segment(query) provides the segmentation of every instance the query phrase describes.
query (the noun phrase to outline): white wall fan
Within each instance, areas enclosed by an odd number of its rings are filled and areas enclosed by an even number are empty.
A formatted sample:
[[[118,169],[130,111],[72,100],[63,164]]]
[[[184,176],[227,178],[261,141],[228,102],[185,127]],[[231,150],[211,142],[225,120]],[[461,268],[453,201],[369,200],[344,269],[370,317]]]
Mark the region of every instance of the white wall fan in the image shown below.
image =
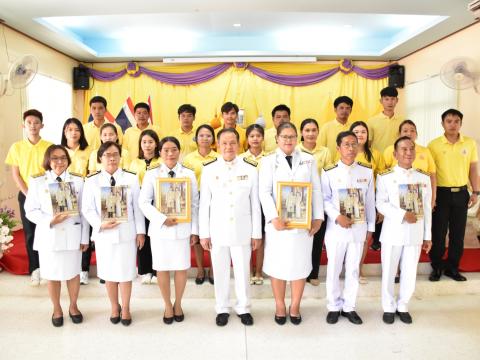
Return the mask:
[[[0,73],[0,96],[7,94],[7,90],[10,88],[15,89],[19,89],[24,88],[32,81],[36,74],[38,69],[38,60],[32,55],[25,55],[11,64],[7,75]]]

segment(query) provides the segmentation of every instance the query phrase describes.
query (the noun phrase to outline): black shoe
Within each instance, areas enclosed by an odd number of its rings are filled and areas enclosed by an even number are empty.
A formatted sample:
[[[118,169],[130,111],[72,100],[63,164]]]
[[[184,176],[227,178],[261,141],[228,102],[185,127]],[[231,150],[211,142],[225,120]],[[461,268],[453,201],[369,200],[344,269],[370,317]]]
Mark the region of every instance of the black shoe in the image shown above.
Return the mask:
[[[284,325],[286,322],[286,316],[281,316],[275,315],[274,318],[275,322],[279,325]]]
[[[289,313],[290,322],[295,325],[299,325],[302,321],[302,318],[300,314],[298,316],[294,316],[290,314]]]
[[[205,276],[201,277],[197,277],[195,278],[195,282],[197,285],[201,285],[203,284],[205,280]]]
[[[56,318],[53,317],[53,314],[52,317],[51,321],[54,327],[59,327],[63,326],[64,320],[63,316]]]
[[[371,249],[375,251],[379,251],[381,248],[381,243],[372,243],[371,247],[370,245],[370,249]]]
[[[165,314],[164,312],[163,321],[164,323],[168,325],[172,324],[174,320],[174,316],[168,317],[165,316]]]
[[[341,315],[348,318],[349,321],[354,324],[358,325],[363,323],[362,319],[358,316],[358,314],[354,311],[347,312],[341,311]]]
[[[242,324],[248,326],[254,325],[253,324],[253,318],[250,313],[243,313],[245,314],[241,314],[237,316],[240,317],[241,321]]]
[[[216,319],[216,325],[219,326],[224,326],[228,323],[229,315],[228,313],[219,313],[221,314],[217,314]]]
[[[406,324],[411,324],[412,322],[412,318],[409,312],[401,312],[397,311],[396,313],[399,317],[402,322]]]
[[[392,324],[394,323],[395,313],[391,312],[384,312],[383,314],[383,318],[382,318],[384,323],[387,324]]]
[[[99,281],[101,284],[105,284],[105,280],[104,279],[100,279]]]
[[[123,319],[122,317],[121,321],[122,325],[127,326],[128,326],[132,323],[132,319],[131,318],[129,319]]]
[[[214,278],[209,276],[208,279],[209,283],[213,285],[214,285]]]
[[[429,277],[429,281],[436,282],[440,280],[442,273],[442,271],[438,269],[433,269]]]
[[[74,324],[79,324],[83,322],[83,315],[80,313],[76,315],[72,315],[69,311],[69,315],[71,319]]]
[[[120,322],[121,318],[121,308],[119,305],[119,315],[115,317],[110,317],[110,320],[112,324],[118,324]]]
[[[182,315],[174,315],[174,319],[176,322],[180,322],[184,321],[184,314],[180,314]]]
[[[458,270],[445,270],[444,273],[445,276],[447,276],[456,281],[462,282],[467,280],[467,278],[459,273]]]
[[[394,282],[398,284],[400,281],[400,276],[398,275],[396,275],[394,281]]]
[[[326,318],[327,323],[332,324],[333,324],[337,323],[339,318],[340,312],[338,311],[329,311]]]

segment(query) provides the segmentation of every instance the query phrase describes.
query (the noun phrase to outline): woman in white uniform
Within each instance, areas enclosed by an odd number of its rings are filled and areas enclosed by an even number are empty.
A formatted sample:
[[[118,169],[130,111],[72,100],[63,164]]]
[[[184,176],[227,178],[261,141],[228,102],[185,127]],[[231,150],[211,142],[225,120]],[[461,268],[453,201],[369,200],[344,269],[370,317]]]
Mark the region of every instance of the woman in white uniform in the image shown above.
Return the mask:
[[[77,306],[77,301],[80,287],[79,276],[81,268],[81,251],[85,251],[88,246],[88,223],[78,214],[70,216],[64,213],[53,214],[53,209],[49,189],[50,184],[65,182],[71,182],[74,188],[74,192],[77,199],[79,211],[81,207],[81,200],[83,185],[83,179],[81,175],[65,171],[71,163],[70,158],[66,149],[59,145],[51,145],[46,151],[43,164],[45,172],[32,177],[25,205],[26,217],[36,225],[34,249],[38,251],[41,268],[41,277],[48,280],[48,290],[53,306],[52,324],[57,327],[63,326],[63,313],[60,302],[61,282],[66,280],[70,300],[69,315],[73,322],[77,324],[83,322],[83,317]]]
[[[97,276],[105,280],[107,291],[111,305],[111,322],[115,324],[120,322],[127,327],[131,323],[130,304],[132,281],[136,276],[136,257],[137,247],[142,249],[145,239],[145,219],[138,205],[139,185],[136,174],[119,168],[121,156],[121,148],[117,143],[108,141],[102,144],[98,150],[97,161],[102,164],[102,170],[89,175],[86,180],[83,195],[83,205],[82,212],[85,217],[92,227],[92,238],[95,242],[97,261]],[[126,200],[128,220],[124,222],[110,221],[102,221],[102,210],[101,187],[126,186]],[[122,306],[120,306],[118,296],[119,289],[121,294]]]
[[[157,277],[160,290],[165,303],[164,323],[171,324],[175,321],[180,322],[184,320],[184,316],[181,305],[182,297],[185,289],[187,277],[187,270],[190,266],[190,246],[198,242],[198,193],[197,182],[194,171],[178,163],[180,152],[180,143],[175,137],[165,137],[160,142],[159,146],[162,163],[147,170],[143,182],[139,202],[141,210],[154,226],[149,226],[149,231],[152,253],[152,268],[157,271]],[[177,222],[177,218],[165,214],[158,210],[154,205],[157,194],[156,182],[157,178],[188,178],[190,183],[191,215],[191,222]],[[175,300],[172,306],[170,287],[170,271],[174,271]]]
[[[294,125],[290,123],[283,123],[277,129],[277,138],[278,147],[275,152],[263,158],[259,178],[259,194],[266,221],[266,237],[264,267],[264,272],[270,275],[276,306],[275,321],[282,326],[286,321],[286,309],[285,300],[286,282],[291,281],[291,304],[289,310],[290,321],[295,324],[301,323],[300,304],[306,280],[312,269],[311,257],[313,240],[313,235],[319,230],[324,217],[323,202],[320,179],[315,159],[311,154],[296,149],[297,139],[297,131]],[[276,207],[277,195],[277,183],[282,181],[295,182],[312,182],[312,220],[310,229],[287,229],[287,224],[284,219],[280,218]]]

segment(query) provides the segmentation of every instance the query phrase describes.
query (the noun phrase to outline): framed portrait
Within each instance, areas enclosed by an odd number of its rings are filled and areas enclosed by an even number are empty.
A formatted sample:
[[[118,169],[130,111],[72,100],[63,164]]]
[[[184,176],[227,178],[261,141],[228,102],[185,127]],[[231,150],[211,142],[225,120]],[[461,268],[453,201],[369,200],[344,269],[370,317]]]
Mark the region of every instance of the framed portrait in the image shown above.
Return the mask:
[[[116,222],[128,222],[128,209],[127,194],[128,186],[106,186],[101,188],[101,217],[102,223],[115,221]]]
[[[74,216],[79,214],[78,207],[78,200],[76,194],[75,187],[73,182],[56,182],[48,185],[52,206],[53,212],[53,216],[61,213],[70,215]]]
[[[277,210],[280,218],[287,221],[287,228],[309,229],[311,227],[312,207],[312,184],[307,182],[277,182]]]
[[[342,189],[338,189],[338,193],[340,213],[345,216],[352,220],[354,224],[361,224],[366,222],[365,203],[365,198],[363,190],[359,188],[346,188]]]
[[[178,223],[186,223],[191,222],[191,184],[189,178],[156,178],[155,201],[155,206],[159,211],[169,217],[176,218]]]
[[[424,217],[424,211],[422,191],[422,184],[415,183],[417,184],[399,184],[399,200],[400,208],[412,212],[416,215],[417,219],[420,219]]]

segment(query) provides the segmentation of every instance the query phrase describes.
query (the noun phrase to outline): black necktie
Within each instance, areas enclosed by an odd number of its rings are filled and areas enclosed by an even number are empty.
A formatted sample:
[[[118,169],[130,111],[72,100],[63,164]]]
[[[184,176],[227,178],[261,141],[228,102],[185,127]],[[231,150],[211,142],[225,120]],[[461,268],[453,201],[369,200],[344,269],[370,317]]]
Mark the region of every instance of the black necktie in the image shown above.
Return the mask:
[[[175,176],[175,172],[172,170],[171,169],[168,173],[170,178],[173,178]]]
[[[62,183],[62,181],[61,177],[57,176],[56,181],[60,183],[61,181]]]
[[[111,176],[110,183],[111,186],[115,186],[116,184],[116,182],[113,176]]]
[[[290,155],[288,155],[285,157],[287,161],[290,168],[292,169],[292,156]]]
[[[147,167],[149,167],[151,163],[152,159],[144,159]]]

